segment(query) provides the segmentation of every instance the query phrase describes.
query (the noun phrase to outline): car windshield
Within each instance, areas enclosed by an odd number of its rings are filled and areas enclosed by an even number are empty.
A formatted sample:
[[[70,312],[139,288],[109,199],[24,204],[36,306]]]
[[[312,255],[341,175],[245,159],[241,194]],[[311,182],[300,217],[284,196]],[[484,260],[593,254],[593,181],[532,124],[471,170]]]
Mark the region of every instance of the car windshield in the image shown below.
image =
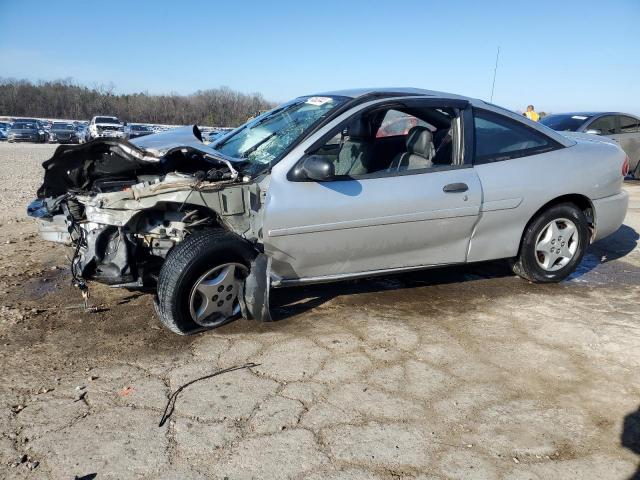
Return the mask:
[[[74,126],[70,124],[64,123],[54,123],[52,127],[52,129],[57,130],[73,130],[74,128]]]
[[[131,126],[132,131],[133,130],[140,131],[147,131],[147,127],[143,126],[142,126],[135,125]]]
[[[119,120],[117,118],[113,117],[96,117],[95,122],[96,123],[104,123],[119,124]]]
[[[17,122],[12,125],[11,129],[14,130],[36,130],[37,127],[35,123],[19,122],[20,123]]]
[[[577,131],[591,116],[578,114],[570,115],[572,114],[561,115],[557,114],[555,115],[549,115],[540,119],[540,123],[556,131]]]
[[[247,123],[233,134],[214,146],[215,150],[227,156],[244,161],[247,165],[241,168],[246,174],[256,173],[279,159],[282,154],[315,123],[328,115],[333,109],[347,101],[348,97],[337,97],[318,96],[299,98],[274,109]]]

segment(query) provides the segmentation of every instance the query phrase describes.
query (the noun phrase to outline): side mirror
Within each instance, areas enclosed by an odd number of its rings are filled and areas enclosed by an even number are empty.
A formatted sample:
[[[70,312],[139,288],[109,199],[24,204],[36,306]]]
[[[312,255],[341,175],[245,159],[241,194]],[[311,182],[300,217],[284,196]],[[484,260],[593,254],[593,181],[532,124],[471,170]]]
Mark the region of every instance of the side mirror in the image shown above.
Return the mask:
[[[326,158],[326,156],[320,155],[311,155],[303,159],[303,160],[294,171],[295,177],[299,179],[308,179],[316,181],[326,181],[332,178],[335,173],[335,168],[333,163]]]
[[[598,135],[602,135],[602,130],[598,129],[589,129],[584,132],[588,134]]]

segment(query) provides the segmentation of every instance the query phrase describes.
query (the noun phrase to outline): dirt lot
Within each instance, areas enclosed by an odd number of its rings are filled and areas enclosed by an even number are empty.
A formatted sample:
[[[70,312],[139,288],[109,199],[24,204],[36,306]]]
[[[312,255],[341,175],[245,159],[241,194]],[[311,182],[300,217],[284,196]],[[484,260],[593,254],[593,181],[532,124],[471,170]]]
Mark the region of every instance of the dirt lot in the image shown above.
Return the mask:
[[[631,478],[637,470],[640,452],[640,248],[640,184],[627,184],[632,197],[626,224],[613,236],[591,247],[578,272],[568,282],[549,286],[533,285],[511,275],[501,262],[322,287],[281,291],[276,296],[278,321],[267,325],[241,320],[214,332],[183,338],[164,331],[156,321],[150,296],[92,285],[92,302],[100,307],[97,313],[83,313],[79,293],[72,289],[63,248],[40,242],[32,222],[21,213],[41,180],[40,162],[52,154],[53,146],[10,145],[0,144],[0,430],[0,477],[5,478],[211,478],[389,479],[472,478],[544,479]],[[158,425],[170,393],[193,378],[250,360],[261,365],[198,382],[181,392],[169,423]]]

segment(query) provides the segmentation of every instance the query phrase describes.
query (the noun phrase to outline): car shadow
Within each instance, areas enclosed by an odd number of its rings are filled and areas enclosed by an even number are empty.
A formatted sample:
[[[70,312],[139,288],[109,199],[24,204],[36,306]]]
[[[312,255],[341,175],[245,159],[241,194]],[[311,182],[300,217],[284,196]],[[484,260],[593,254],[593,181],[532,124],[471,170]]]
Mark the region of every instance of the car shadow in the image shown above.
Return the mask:
[[[623,423],[623,427],[621,435],[621,446],[640,456],[640,406],[636,411],[632,412],[625,416]],[[640,480],[640,464],[639,464],[634,474],[628,480]]]
[[[581,263],[573,274],[571,274],[570,279],[578,278],[594,269],[600,265],[619,259],[627,255],[637,247],[640,236],[632,227],[623,224],[615,233],[589,246]]]
[[[331,300],[337,296],[400,290],[435,285],[457,284],[474,280],[509,277],[514,275],[506,261],[500,260],[473,264],[442,267],[378,277],[296,287],[277,289],[271,290],[270,309],[273,321],[279,321],[300,314],[317,307]]]

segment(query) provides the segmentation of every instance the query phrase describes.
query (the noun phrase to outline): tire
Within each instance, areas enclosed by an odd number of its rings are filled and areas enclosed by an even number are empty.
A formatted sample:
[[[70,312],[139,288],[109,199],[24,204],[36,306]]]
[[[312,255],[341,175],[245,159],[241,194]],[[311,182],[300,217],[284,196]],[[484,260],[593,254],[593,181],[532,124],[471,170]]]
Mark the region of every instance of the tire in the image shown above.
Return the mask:
[[[549,283],[560,282],[573,272],[580,263],[588,246],[591,233],[584,212],[571,202],[553,206],[537,215],[529,224],[524,231],[519,254],[512,266],[513,271],[519,276],[534,283]],[[571,223],[576,233],[566,233],[571,231]]]
[[[234,269],[234,286],[238,287],[249,272],[249,265],[255,254],[253,247],[241,237],[222,229],[208,229],[190,235],[170,252],[160,271],[157,292],[156,311],[162,324],[175,333],[184,335],[219,327],[239,317],[241,313],[236,300],[243,288],[232,289],[229,283],[220,286],[228,286],[229,290],[221,292],[225,295],[218,301],[217,295],[200,301],[201,305],[227,302],[224,306],[225,310],[233,307],[233,313],[227,316],[219,312],[213,312],[211,317],[203,318],[196,322],[197,310],[194,306],[202,295],[195,287],[203,285],[210,285],[211,280],[202,277],[214,270],[219,269],[223,270]],[[230,300],[225,298],[232,294],[236,296]]]

